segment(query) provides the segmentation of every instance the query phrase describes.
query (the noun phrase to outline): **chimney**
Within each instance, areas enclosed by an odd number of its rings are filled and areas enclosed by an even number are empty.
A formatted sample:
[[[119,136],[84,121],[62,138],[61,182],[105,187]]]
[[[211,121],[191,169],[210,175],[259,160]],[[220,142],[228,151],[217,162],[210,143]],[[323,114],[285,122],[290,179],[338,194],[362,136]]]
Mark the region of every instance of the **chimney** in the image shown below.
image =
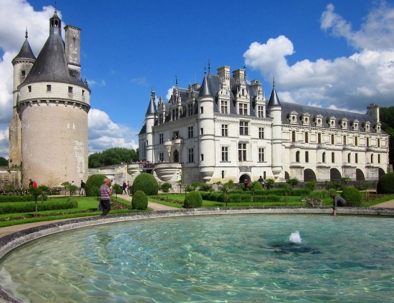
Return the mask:
[[[65,48],[66,58],[68,66],[71,76],[80,79],[80,72],[81,68],[80,63],[80,29],[73,26],[67,25],[65,28]]]

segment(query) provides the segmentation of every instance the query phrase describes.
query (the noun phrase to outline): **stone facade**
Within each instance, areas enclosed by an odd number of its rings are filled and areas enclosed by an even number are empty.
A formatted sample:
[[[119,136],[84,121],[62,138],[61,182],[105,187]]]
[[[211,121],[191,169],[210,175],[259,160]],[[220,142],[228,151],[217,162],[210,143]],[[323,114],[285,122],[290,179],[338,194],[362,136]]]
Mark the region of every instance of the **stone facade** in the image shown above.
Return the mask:
[[[218,73],[205,75],[202,84],[191,85],[186,89],[176,86],[168,103],[159,98],[152,91],[144,123],[139,134],[140,160],[153,162],[155,174],[163,181],[176,181],[181,179],[185,183],[196,181],[211,183],[232,181],[241,183],[246,179],[254,181],[260,178],[271,178],[280,182],[290,178],[296,178],[301,181],[330,181],[345,178],[361,181],[375,181],[388,170],[388,135],[382,131],[379,116],[379,107],[374,104],[369,106],[366,114],[362,114],[282,102],[278,98],[274,82],[270,98],[266,100],[261,82],[254,80],[247,83],[244,69],[235,70],[230,78],[230,67],[225,66],[218,69]]]
[[[81,179],[86,180],[88,175],[88,119],[87,114],[90,108],[90,91],[86,81],[80,80],[80,29],[72,26],[65,26],[66,42],[63,41],[61,33],[61,21],[55,12],[53,16],[49,21],[49,36],[40,53],[36,59],[29,45],[27,33],[25,41],[19,53],[12,61],[14,68],[14,106],[13,117],[10,122],[9,143],[9,165],[11,170],[21,169],[20,180],[22,186],[27,186],[29,179],[33,179],[39,184],[50,186],[57,186],[66,181],[78,183]]]

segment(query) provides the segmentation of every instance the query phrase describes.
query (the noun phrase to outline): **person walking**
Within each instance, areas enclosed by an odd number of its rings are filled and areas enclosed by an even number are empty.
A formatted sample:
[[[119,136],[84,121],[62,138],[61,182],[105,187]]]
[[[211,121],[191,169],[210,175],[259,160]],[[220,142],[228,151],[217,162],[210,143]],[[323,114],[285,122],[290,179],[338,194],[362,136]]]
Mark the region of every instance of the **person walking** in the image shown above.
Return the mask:
[[[86,185],[84,181],[82,180],[81,179],[80,190],[80,196],[86,196],[86,192],[85,189]]]
[[[106,216],[109,212],[111,207],[110,204],[110,197],[112,193],[112,188],[109,186],[111,182],[108,178],[106,178],[100,188],[100,205],[102,209],[102,216]]]

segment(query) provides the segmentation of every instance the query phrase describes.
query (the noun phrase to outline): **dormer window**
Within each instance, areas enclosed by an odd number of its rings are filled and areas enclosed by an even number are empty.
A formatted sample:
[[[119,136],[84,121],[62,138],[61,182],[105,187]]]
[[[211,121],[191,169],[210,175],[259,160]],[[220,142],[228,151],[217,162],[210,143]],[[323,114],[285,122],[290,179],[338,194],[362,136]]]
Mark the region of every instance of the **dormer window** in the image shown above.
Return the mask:
[[[302,118],[303,124],[304,125],[309,125],[310,121],[310,114],[308,113],[304,113]]]
[[[293,111],[290,113],[290,123],[293,124],[297,124],[297,112]]]
[[[368,120],[365,124],[365,130],[366,132],[370,132],[370,123]]]
[[[353,121],[353,125],[352,126],[353,130],[357,131],[359,128],[359,124],[358,120],[354,120],[356,121]]]
[[[336,118],[334,117],[330,117],[328,123],[329,123],[329,127],[331,128],[335,128],[336,124],[335,126],[336,122]]]
[[[347,129],[348,122],[346,118],[345,118],[341,121],[341,125],[342,129]]]
[[[379,133],[381,132],[381,124],[379,123],[377,123],[375,129],[376,127],[376,132]]]
[[[323,116],[319,114],[319,115],[316,116],[315,121],[316,126],[317,126],[321,127],[322,125],[323,120]]]

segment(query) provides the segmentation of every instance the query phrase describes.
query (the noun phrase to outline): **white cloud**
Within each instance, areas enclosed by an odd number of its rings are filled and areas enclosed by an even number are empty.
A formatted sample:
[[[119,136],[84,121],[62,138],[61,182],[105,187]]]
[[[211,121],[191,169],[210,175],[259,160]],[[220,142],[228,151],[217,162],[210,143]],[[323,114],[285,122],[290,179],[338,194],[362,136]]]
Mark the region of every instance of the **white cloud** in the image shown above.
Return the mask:
[[[320,59],[315,61],[305,60],[299,61],[292,65],[288,64],[286,57],[294,54],[294,47],[292,42],[284,36],[270,39],[265,43],[253,42],[244,54],[245,64],[251,68],[260,71],[266,81],[271,82],[275,76],[279,96],[282,101],[295,102],[307,104],[317,104],[324,107],[349,108],[356,110],[365,110],[369,103],[377,103],[383,106],[392,106],[394,98],[394,8],[383,4],[372,11],[365,20],[361,27],[360,31],[354,32],[350,24],[340,16],[334,13],[334,6],[330,4],[322,14],[321,23],[321,28],[325,30],[332,30],[333,35],[343,37],[360,50],[349,57],[339,57],[333,60]]]
[[[25,31],[28,30],[28,41],[36,57],[48,37],[49,18],[53,15],[54,9],[52,6],[45,6],[39,11],[35,11],[33,7],[25,0],[0,0],[0,54],[2,54],[0,62],[0,156],[8,157],[8,123],[12,116],[12,112],[13,100],[12,101],[13,70],[11,62],[19,51],[24,41]],[[89,138],[90,152],[100,151],[112,147],[117,147],[138,148],[137,143],[131,140],[132,136],[137,137],[137,132],[112,122],[108,116],[102,111],[95,109],[91,109],[89,116],[89,122],[93,124],[89,126]],[[92,85],[107,86],[105,80],[94,81],[90,79],[89,84]],[[57,11],[59,17],[61,17],[61,12]]]
[[[132,138],[137,136],[137,131],[131,129],[126,126],[117,124],[112,121],[108,115],[108,114],[98,109],[91,109],[88,114],[89,134],[89,153],[98,152],[109,148],[116,147],[132,148],[134,149],[138,148],[138,142],[135,142]]]

